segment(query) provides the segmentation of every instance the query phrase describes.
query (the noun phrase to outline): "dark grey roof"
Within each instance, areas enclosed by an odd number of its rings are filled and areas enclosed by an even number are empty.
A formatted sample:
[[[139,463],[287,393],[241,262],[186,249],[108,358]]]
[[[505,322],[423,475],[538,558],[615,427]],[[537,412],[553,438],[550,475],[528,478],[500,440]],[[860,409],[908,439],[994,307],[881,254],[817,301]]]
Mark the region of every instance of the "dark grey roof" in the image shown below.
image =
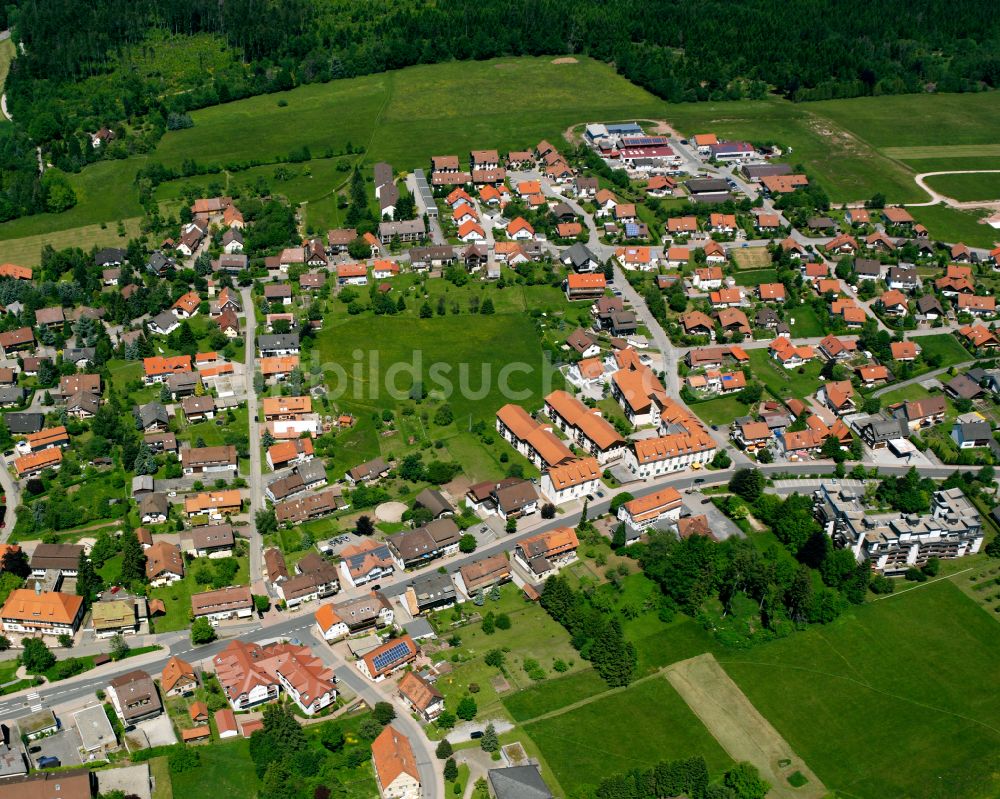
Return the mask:
[[[169,311],[165,310],[155,316],[150,320],[151,326],[155,326],[159,330],[168,330],[173,326],[178,325],[179,321],[176,316]]]
[[[95,254],[95,262],[96,266],[101,267],[120,265],[126,261],[126,250],[115,248],[106,248],[99,251]]]
[[[0,386],[0,404],[14,404],[23,401],[25,390],[17,386]]]
[[[149,427],[152,423],[159,423],[165,425],[169,423],[169,416],[166,407],[158,402],[152,402],[136,407],[136,413],[143,428]]]
[[[96,356],[96,349],[93,347],[76,347],[74,348],[65,348],[63,352],[63,358],[65,362],[75,363],[84,360],[93,363]]]
[[[899,282],[912,285],[916,285],[918,281],[917,271],[915,266],[895,266],[890,268],[888,276],[889,282]]]
[[[576,242],[562,253],[562,259],[564,263],[569,262],[575,269],[585,265],[591,261],[597,261],[597,257],[586,245],[581,242]]]
[[[876,415],[859,420],[857,423],[859,430],[868,430],[868,435],[873,442],[882,442],[900,438],[909,438],[909,429],[905,419],[888,417]]]
[[[745,165],[740,169],[748,179],[753,180],[758,179],[763,177],[787,175],[793,174],[791,165],[782,163],[776,163],[774,164]]]
[[[435,517],[444,513],[454,513],[455,509],[447,500],[440,491],[430,488],[426,488],[418,494],[415,500],[416,503],[431,511]]]
[[[488,778],[496,799],[552,799],[553,794],[541,776],[537,766],[529,765],[494,769],[488,770]]]
[[[448,598],[453,598],[456,594],[456,588],[450,575],[434,571],[416,578],[410,584],[417,598],[418,605],[433,603]]]
[[[373,165],[374,184],[377,187],[392,183],[393,178],[393,169],[391,165],[385,162],[378,162]]]
[[[298,333],[288,333],[286,334],[262,334],[257,337],[258,347],[263,351],[295,349],[299,347],[299,337]]]
[[[156,274],[170,267],[174,266],[174,261],[159,252],[154,252],[150,257],[147,263],[147,269],[155,274]]]
[[[380,210],[384,211],[389,208],[395,206],[399,199],[400,195],[399,189],[395,184],[390,182],[382,186],[379,192],[379,196]]]
[[[687,189],[691,195],[700,194],[728,193],[729,186],[726,180],[718,178],[693,178],[685,184]]]
[[[23,434],[34,433],[40,431],[44,424],[44,415],[40,413],[20,412],[22,413],[8,413],[4,415],[4,419],[10,432],[14,434]]]

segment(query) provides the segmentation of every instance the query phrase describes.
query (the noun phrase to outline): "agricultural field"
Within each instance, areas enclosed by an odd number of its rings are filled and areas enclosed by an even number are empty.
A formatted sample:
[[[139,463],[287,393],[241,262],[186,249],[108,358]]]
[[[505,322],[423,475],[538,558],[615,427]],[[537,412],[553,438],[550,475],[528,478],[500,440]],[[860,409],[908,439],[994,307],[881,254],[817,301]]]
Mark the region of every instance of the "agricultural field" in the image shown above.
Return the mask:
[[[927,184],[943,195],[959,201],[996,200],[1000,197],[1000,171],[993,173],[941,175],[925,178]]]
[[[1000,674],[1000,637],[995,622],[947,579],[914,590],[869,603],[828,626],[817,626],[786,639],[754,648],[753,652],[715,655],[751,701],[833,793],[864,799],[890,796],[987,798],[1000,792],[1000,732],[995,723],[1000,704],[1000,695],[993,688]],[[885,751],[892,749],[894,762],[907,764],[907,768],[886,768]]]

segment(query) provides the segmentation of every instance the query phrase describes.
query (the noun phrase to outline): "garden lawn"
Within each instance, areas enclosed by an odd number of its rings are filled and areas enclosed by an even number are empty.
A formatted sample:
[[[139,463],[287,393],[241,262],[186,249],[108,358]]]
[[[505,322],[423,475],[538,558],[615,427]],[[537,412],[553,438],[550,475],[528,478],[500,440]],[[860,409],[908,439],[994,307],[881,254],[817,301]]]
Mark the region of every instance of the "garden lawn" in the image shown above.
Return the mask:
[[[748,411],[747,406],[737,400],[735,396],[727,396],[701,402],[693,403],[688,406],[707,424],[722,427],[726,427],[732,423],[735,418],[746,415]]]
[[[815,360],[797,368],[788,369],[778,366],[774,360],[770,358],[767,349],[754,349],[748,351],[751,367],[754,377],[766,386],[779,398],[793,396],[803,399],[816,391],[823,382],[819,376],[823,366]]]
[[[596,784],[605,776],[635,768],[648,768],[663,760],[703,755],[711,774],[716,775],[732,764],[730,759],[664,677],[656,675],[623,691],[596,697],[590,702],[541,720],[522,722],[521,727],[531,736],[564,789],[570,794],[578,787]]]
[[[213,741],[211,745],[197,748],[201,763],[197,768],[170,775],[174,795],[180,797],[208,796],[223,797],[248,797],[256,795],[259,783],[249,752],[249,740],[239,739],[229,742]]]
[[[737,271],[734,278],[736,285],[752,287],[765,283],[777,282],[777,274],[775,269],[759,269],[757,270],[741,270]]]
[[[790,312],[786,312],[786,318],[794,319],[794,323],[789,323],[793,338],[805,338],[820,337],[824,335],[824,331],[815,311],[810,305],[801,305]]]
[[[913,339],[921,349],[921,355],[925,358],[933,354],[937,354],[942,358],[941,367],[947,367],[960,363],[973,360],[973,355],[969,353],[953,334],[946,333],[924,336]]]
[[[942,175],[927,178],[926,181],[932,188],[945,196],[961,201],[992,200],[1000,198],[1000,173],[984,173],[982,174],[964,174]]]
[[[215,562],[208,558],[199,558],[185,563],[185,577],[171,585],[150,589],[149,597],[164,600],[165,615],[154,620],[153,624],[157,633],[187,629],[190,625],[191,604],[190,597],[194,594],[212,590],[212,585],[199,585],[192,576],[199,566],[205,564],[211,569]],[[249,583],[248,557],[238,557],[239,569],[232,583],[234,585],[245,585]]]
[[[834,794],[862,799],[903,796],[919,799],[976,799],[1000,795],[1000,693],[994,689],[1000,676],[1000,627],[947,579],[854,609],[829,626],[818,626],[746,652],[715,653],[727,672]],[[886,767],[885,751],[891,747],[894,763],[907,764],[905,768]]]
[[[10,660],[0,661],[0,685],[2,685],[15,680],[16,672],[19,664],[16,659]]]

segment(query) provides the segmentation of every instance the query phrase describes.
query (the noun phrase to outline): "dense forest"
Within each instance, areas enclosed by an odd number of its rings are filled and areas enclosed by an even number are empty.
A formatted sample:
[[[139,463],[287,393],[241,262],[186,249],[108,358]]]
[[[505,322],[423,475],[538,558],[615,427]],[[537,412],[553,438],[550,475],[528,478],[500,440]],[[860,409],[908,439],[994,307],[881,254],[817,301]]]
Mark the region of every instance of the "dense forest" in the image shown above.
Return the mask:
[[[793,0],[779,4],[764,0],[492,0],[404,0],[392,3],[363,0],[38,0],[17,0],[0,11],[0,25],[10,26],[22,50],[7,80],[8,103],[17,127],[59,167],[74,170],[99,157],[120,157],[150,150],[165,130],[190,125],[189,110],[303,84],[373,73],[418,64],[513,55],[584,54],[613,64],[622,75],[670,102],[761,97],[770,90],[796,101],[927,91],[975,91],[1000,84],[1000,18],[989,0]],[[12,139],[0,152],[0,218],[54,209],[73,200],[21,175],[33,169],[22,139]],[[91,149],[88,135],[106,126],[118,134],[112,145]]]

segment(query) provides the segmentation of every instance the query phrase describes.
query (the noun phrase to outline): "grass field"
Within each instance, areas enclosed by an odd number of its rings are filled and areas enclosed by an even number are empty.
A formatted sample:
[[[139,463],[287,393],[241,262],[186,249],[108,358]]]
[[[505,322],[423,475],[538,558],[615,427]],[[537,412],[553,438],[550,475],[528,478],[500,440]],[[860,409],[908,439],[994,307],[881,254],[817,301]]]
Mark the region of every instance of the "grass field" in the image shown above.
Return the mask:
[[[747,699],[741,690],[724,671],[712,655],[706,654],[676,663],[666,671],[667,678],[715,739],[735,761],[753,763],[772,787],[768,794],[773,799],[822,799],[828,794],[815,775],[774,728]],[[793,774],[797,775],[795,787],[788,783]]]
[[[11,262],[30,267],[39,266],[41,249],[46,245],[50,245],[57,250],[70,247],[79,247],[86,251],[93,247],[125,247],[129,239],[138,236],[140,231],[140,217],[134,217],[124,220],[125,237],[119,236],[116,223],[102,225],[98,224],[7,240],[0,242],[0,261]]]
[[[731,251],[731,256],[733,261],[740,270],[748,270],[759,269],[767,267],[772,263],[772,258],[770,253],[766,247],[749,247],[745,248],[736,248]]]
[[[995,242],[1000,240],[1000,232],[978,221],[988,213],[981,211],[963,211],[939,204],[932,206],[912,207],[908,209],[916,220],[928,228],[933,238],[951,242],[963,242],[970,246],[992,248]]]
[[[946,367],[974,359],[973,357],[952,334],[943,333],[919,337],[915,339],[921,348],[921,354],[926,357],[935,353],[942,358],[941,366]]]
[[[927,184],[943,195],[959,201],[994,200],[1000,197],[1000,172],[994,173],[940,175],[926,178]]]
[[[659,761],[700,755],[704,757],[711,773],[717,774],[731,764],[731,760],[665,678],[657,675],[624,690],[595,696],[588,703],[571,707],[539,720],[522,722],[522,726],[540,748],[549,765],[569,795],[579,786],[596,785],[607,774],[652,766]]]
[[[734,279],[736,285],[745,286],[755,286],[762,283],[777,282],[777,272],[773,269],[764,269],[742,270],[736,272]]]
[[[256,795],[259,784],[249,753],[249,740],[238,739],[231,742],[214,741],[211,746],[199,747],[200,763],[198,767],[171,775],[173,794],[180,797],[205,795],[207,791],[216,796],[251,796]]]
[[[470,426],[481,420],[492,430],[496,409],[511,401],[530,408],[538,407],[544,394],[562,385],[562,377],[545,363],[534,322],[520,309],[527,302],[541,308],[548,298],[556,308],[558,291],[520,293],[520,287],[507,291],[490,291],[499,312],[491,316],[460,314],[421,319],[415,314],[422,301],[410,294],[407,314],[379,319],[377,337],[371,336],[372,320],[366,316],[343,318],[325,326],[318,343],[319,364],[327,379],[331,400],[339,410],[354,413],[360,423],[338,439],[334,469],[336,473],[374,456],[404,449],[409,438],[442,439],[453,458],[462,464],[465,475],[475,479],[488,479],[503,471],[497,453],[513,451],[502,441],[488,449],[470,431]],[[369,423],[373,412],[388,409],[398,411],[406,402],[416,374],[421,378],[433,404],[447,400],[454,413],[454,422],[442,428],[416,415],[404,417],[397,413],[399,425],[412,427],[386,438]],[[430,290],[444,293],[450,284],[434,280]],[[360,379],[354,378],[355,363],[363,363]],[[449,295],[457,299],[463,295],[452,286]],[[431,306],[438,304],[432,294]]]
[[[806,103],[809,110],[833,119],[875,147],[884,148],[895,157],[900,157],[899,148],[955,147],[961,145],[994,145],[993,154],[1000,154],[1000,96],[992,92],[962,94],[901,95]]]
[[[727,426],[736,418],[747,414],[749,408],[732,396],[726,396],[692,404],[691,408],[699,418],[710,425],[716,425],[720,427]]]
[[[799,368],[787,369],[777,365],[766,349],[755,349],[748,352],[751,367],[754,377],[774,392],[775,396],[804,398],[815,392],[822,382],[819,376],[822,365],[814,361],[810,362]]]
[[[13,42],[10,38],[0,41],[0,92],[2,92],[11,64],[15,56],[15,47]],[[0,123],[6,123],[7,119],[0,113]]]
[[[1000,695],[994,688],[1000,675],[1000,632],[993,620],[946,580],[857,608],[831,625],[819,627],[741,654],[716,655],[744,693],[836,795],[869,799],[889,797],[986,799],[1000,794],[1000,726],[996,725]],[[892,750],[892,762],[906,767],[887,767],[886,752]]]

